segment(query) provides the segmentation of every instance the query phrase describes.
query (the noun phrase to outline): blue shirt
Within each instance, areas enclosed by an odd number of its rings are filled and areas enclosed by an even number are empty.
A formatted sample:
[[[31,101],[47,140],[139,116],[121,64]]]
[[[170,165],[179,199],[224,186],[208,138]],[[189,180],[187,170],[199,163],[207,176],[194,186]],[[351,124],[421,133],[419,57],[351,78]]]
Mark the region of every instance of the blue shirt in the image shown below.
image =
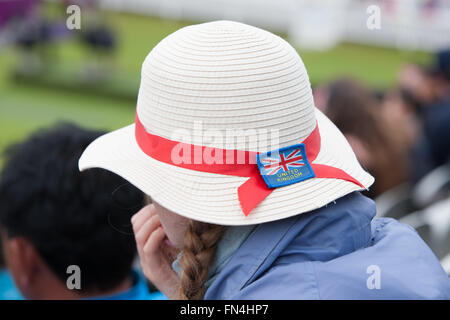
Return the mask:
[[[86,298],[89,300],[168,300],[162,292],[150,292],[148,288],[144,277],[136,271],[132,271],[132,275],[133,285],[130,289],[120,293],[109,295]],[[10,274],[7,270],[0,270],[0,300],[24,300],[18,289],[15,286],[12,278]]]
[[[8,270],[4,269],[5,270],[0,270],[0,300],[23,300],[23,298],[18,290],[15,285],[10,273],[9,274]]]
[[[418,235],[413,228],[388,218],[374,219],[376,211],[374,202],[358,192],[354,192],[320,209],[285,219],[258,225],[246,241],[240,246],[213,281],[205,295],[205,299],[450,299],[450,279],[433,253]]]
[[[133,286],[128,290],[120,293],[109,295],[93,297],[87,298],[90,300],[167,300],[164,294],[158,291],[156,292],[150,292],[146,283],[145,278],[141,274],[134,270],[132,273],[133,282]]]

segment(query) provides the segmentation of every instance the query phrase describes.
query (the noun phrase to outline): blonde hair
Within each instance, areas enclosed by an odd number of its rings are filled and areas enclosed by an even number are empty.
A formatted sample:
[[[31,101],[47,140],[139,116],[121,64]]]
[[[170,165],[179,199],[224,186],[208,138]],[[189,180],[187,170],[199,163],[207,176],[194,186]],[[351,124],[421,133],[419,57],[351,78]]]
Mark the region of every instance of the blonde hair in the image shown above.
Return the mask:
[[[205,223],[193,220],[190,220],[184,239],[184,244],[182,256],[180,260],[180,264],[182,271],[180,278],[179,299],[186,300],[198,300],[203,299],[206,290],[205,285],[208,276],[209,268],[214,259],[218,243],[223,233],[223,226]]]

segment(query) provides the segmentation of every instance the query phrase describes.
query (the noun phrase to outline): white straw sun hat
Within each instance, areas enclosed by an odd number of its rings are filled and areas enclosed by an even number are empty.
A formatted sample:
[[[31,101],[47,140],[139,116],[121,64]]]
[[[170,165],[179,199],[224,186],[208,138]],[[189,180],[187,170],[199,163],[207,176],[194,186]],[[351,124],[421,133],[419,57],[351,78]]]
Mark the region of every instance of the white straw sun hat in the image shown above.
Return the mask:
[[[303,63],[296,51],[284,39],[261,29],[232,21],[217,21],[182,28],[164,39],[149,53],[142,66],[141,81],[137,104],[136,123],[99,137],[85,151],[79,161],[80,170],[96,167],[107,169],[123,177],[171,211],[195,220],[224,225],[248,225],[282,219],[319,208],[353,191],[367,189],[374,181],[373,177],[362,169],[344,136],[327,117],[315,108],[309,79]],[[244,150],[250,156],[258,154],[258,162],[220,165],[208,162],[185,164],[174,158],[174,154],[187,155],[184,146],[200,146],[200,158],[205,147],[218,148],[211,154],[218,155],[220,150]],[[281,163],[269,165],[292,151],[284,157],[298,157],[304,162],[292,163],[287,167]],[[181,142],[182,152],[170,154],[177,142]],[[244,168],[252,174],[239,174],[239,169]],[[275,188],[271,176],[281,182]],[[238,191],[245,183],[247,187]]]

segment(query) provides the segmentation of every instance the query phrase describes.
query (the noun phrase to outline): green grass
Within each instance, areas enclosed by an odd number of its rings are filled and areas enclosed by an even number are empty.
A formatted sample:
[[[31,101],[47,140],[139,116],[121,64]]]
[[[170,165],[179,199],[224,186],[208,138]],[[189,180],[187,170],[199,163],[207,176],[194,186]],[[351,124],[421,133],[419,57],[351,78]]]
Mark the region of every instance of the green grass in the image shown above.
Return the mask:
[[[401,66],[408,62],[418,63],[424,65],[429,64],[431,58],[429,54],[422,52],[403,51],[399,50],[346,43],[338,46],[329,51],[323,52],[310,52],[299,50],[300,55],[303,59],[313,84],[322,83],[331,79],[342,76],[351,76],[364,82],[368,85],[376,89],[385,89],[395,85],[397,72]]]
[[[71,91],[27,84],[11,81],[12,72],[18,60],[16,51],[12,48],[0,50],[0,150],[12,142],[19,141],[38,128],[45,127],[59,121],[73,121],[86,127],[112,130],[133,122],[134,114],[135,100],[118,99],[110,96],[98,95],[75,90]],[[414,53],[395,50],[350,44],[342,44],[327,52],[311,52],[299,50],[309,72],[311,82],[315,84],[344,75],[353,76],[376,88],[386,88],[394,84],[397,69],[406,61],[425,63],[429,60],[429,55],[422,53]],[[148,52],[164,37],[188,23],[184,22],[163,20],[151,17],[119,13],[108,13],[105,18],[118,34],[118,48],[115,58],[114,68],[115,76],[123,80],[123,86],[129,86],[133,97],[138,88],[141,64]],[[84,48],[74,39],[57,45],[55,51],[58,63],[78,71],[88,57]]]

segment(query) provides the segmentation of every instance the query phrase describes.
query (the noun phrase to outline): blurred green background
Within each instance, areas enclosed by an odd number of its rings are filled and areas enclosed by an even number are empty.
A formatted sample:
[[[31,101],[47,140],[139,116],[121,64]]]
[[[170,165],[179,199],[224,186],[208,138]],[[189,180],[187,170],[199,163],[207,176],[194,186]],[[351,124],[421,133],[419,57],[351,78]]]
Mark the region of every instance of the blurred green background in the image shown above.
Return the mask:
[[[53,70],[50,65],[47,76],[55,83],[74,83],[74,86],[53,86],[37,81],[25,81],[14,79],[14,72],[19,62],[19,55],[13,46],[0,48],[0,150],[10,143],[21,140],[32,131],[59,121],[72,121],[86,127],[111,130],[134,122],[134,111],[140,76],[140,66],[148,52],[163,38],[174,31],[192,22],[166,20],[158,18],[122,13],[104,12],[105,20],[113,29],[117,37],[117,46],[111,70],[112,80],[100,87],[92,89],[89,85],[77,86],[80,81],[80,70],[88,57],[81,43],[75,38],[61,41],[52,47],[56,63],[64,69]],[[309,73],[312,84],[316,85],[340,76],[349,75],[361,80],[375,89],[381,90],[395,84],[397,70],[406,62],[428,63],[431,55],[421,52],[413,52],[351,44],[342,44],[326,52],[299,51]]]

